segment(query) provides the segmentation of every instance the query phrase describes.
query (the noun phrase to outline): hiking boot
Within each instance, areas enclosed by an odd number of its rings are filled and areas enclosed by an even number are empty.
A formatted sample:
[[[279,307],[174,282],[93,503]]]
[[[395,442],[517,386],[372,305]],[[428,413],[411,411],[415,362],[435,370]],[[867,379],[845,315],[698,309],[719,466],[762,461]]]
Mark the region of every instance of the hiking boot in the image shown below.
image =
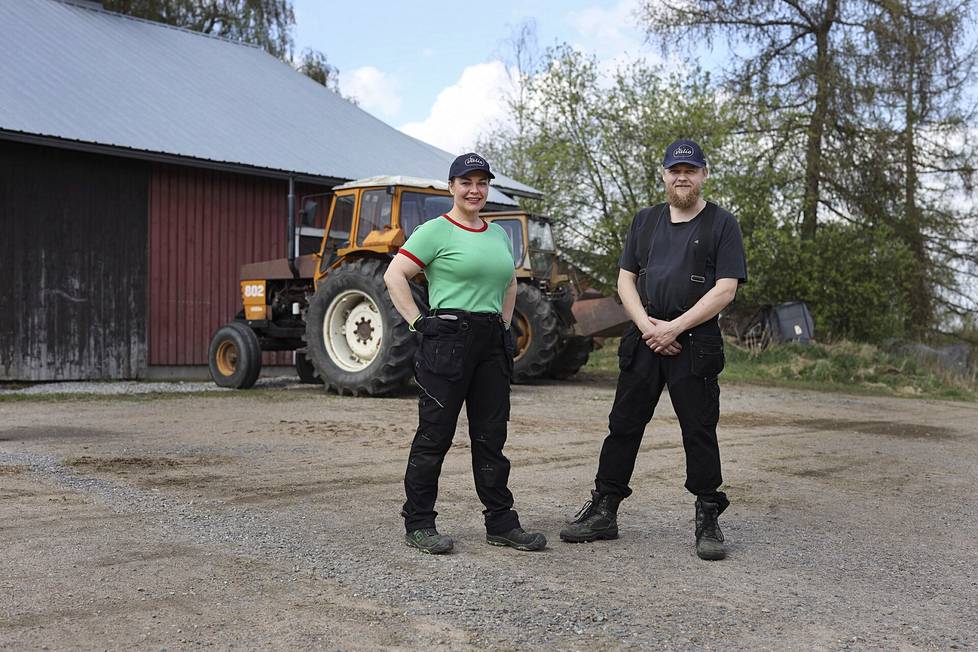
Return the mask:
[[[450,552],[453,548],[454,542],[452,538],[445,535],[439,534],[435,528],[424,528],[408,532],[405,536],[406,545],[419,549],[422,553],[433,554],[442,554]]]
[[[697,499],[695,507],[696,508],[695,523],[696,551],[699,558],[706,560],[719,560],[724,558],[726,554],[723,535],[718,524],[719,504],[701,499]]]
[[[618,538],[618,531],[616,515],[622,497],[614,495],[602,495],[592,490],[592,497],[575,516],[575,520],[560,531],[560,538],[566,542],[590,542],[603,539],[609,540]]]
[[[517,527],[503,534],[487,534],[486,540],[489,545],[511,547],[523,551],[536,551],[541,550],[547,545],[546,537],[541,533],[529,533],[524,531],[521,527]]]

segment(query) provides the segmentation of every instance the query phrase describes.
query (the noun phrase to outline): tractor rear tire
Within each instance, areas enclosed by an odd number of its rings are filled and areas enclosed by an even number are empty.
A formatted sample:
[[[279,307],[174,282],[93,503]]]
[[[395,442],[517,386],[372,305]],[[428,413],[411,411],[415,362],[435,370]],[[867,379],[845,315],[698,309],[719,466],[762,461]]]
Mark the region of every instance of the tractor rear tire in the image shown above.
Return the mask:
[[[312,363],[327,389],[342,394],[375,396],[390,394],[403,385],[413,372],[413,358],[417,343],[406,323],[394,307],[383,279],[388,262],[375,259],[359,259],[344,264],[329,273],[310,300],[306,315],[306,356]]]
[[[538,288],[528,283],[518,283],[516,303],[511,327],[516,341],[516,354],[514,362],[513,383],[521,383],[541,377],[545,375],[556,356],[559,333],[559,325],[556,311],[547,296]]]
[[[296,351],[294,354],[294,367],[301,383],[306,384],[323,384],[322,379],[317,375],[315,367],[309,360],[304,352]]]
[[[574,375],[587,363],[590,353],[593,349],[593,341],[591,337],[572,336],[565,339],[549,369],[548,375],[554,379],[564,380]]]
[[[247,389],[253,387],[261,372],[261,350],[257,336],[252,329],[242,322],[234,321],[219,328],[214,334],[209,345],[208,358],[210,375],[218,386],[237,389]]]

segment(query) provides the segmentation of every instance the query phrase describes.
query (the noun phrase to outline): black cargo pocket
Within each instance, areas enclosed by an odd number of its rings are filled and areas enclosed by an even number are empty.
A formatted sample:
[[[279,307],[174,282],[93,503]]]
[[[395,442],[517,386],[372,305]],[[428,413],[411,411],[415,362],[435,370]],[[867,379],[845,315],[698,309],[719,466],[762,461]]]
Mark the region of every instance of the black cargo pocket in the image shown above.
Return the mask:
[[[450,320],[429,316],[415,357],[416,367],[421,366],[439,377],[454,382],[462,379],[467,325],[460,320]]]
[[[627,370],[631,365],[633,361],[639,345],[642,341],[639,332],[637,328],[629,327],[621,338],[618,350],[619,364],[619,369],[622,371]]]
[[[464,341],[454,340],[436,340],[425,336],[415,354],[415,381],[419,388],[419,414],[422,422],[441,423],[447,412],[446,408],[454,389],[464,376]]]
[[[421,347],[422,361],[429,371],[443,380],[450,382],[462,381],[465,350],[465,340],[453,339],[427,339],[427,341],[423,338]]]
[[[724,368],[725,360],[722,336],[702,335],[691,335],[689,344],[691,357],[691,373],[695,376],[705,378],[716,378]]]

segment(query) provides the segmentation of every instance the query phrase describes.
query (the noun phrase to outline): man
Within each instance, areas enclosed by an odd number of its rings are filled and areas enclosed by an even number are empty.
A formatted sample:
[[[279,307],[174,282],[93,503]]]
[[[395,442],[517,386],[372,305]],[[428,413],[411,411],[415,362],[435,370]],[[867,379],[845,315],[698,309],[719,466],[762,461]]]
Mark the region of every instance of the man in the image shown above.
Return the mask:
[[[609,433],[603,444],[592,498],[560,535],[565,542],[583,542],[618,538],[617,511],[620,502],[633,492],[628,486],[646,425],[650,420],[663,388],[666,384],[682,430],[687,470],[686,488],[695,495],[696,550],[700,559],[721,560],[726,553],[717,519],[730,503],[720,488],[722,480],[716,430],[719,417],[719,389],[717,377],[724,363],[722,338],[716,316],[734,299],[738,284],[746,281],[746,264],[739,224],[729,212],[703,200],[700,194],[710,171],[701,148],[692,140],[677,140],[665,150],[662,175],[669,202],[640,210],[633,220],[620,261],[618,292],[632,323],[622,337],[619,353],[620,372],[615,399],[609,418]]]

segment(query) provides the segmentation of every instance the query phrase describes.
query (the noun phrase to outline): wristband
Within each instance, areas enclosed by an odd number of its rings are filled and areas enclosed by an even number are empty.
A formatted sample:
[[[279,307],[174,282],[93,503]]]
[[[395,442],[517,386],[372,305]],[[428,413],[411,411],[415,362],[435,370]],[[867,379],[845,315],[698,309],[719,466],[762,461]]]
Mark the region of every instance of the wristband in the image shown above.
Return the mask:
[[[423,317],[423,314],[419,313],[419,315],[412,321],[408,324],[408,328],[410,332],[417,332],[415,326],[419,320]]]

